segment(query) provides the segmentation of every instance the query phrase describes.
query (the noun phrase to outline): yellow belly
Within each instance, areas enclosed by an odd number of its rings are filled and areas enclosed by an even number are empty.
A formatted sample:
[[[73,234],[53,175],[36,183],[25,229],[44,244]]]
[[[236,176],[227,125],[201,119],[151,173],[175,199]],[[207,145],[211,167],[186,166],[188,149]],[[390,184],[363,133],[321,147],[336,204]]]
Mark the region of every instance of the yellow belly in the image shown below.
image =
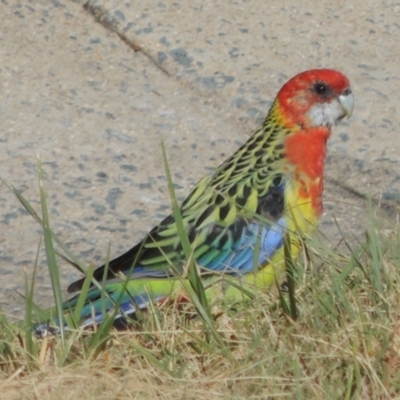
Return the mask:
[[[312,187],[319,187],[318,192],[313,194],[319,198],[312,200],[311,196],[304,194],[304,182],[301,184],[293,180],[289,182],[285,190],[285,200],[286,208],[285,212],[288,223],[287,227],[289,232],[294,232],[303,236],[307,236],[314,231],[319,219],[319,210],[322,192],[322,187],[320,184],[320,179],[310,182],[307,186],[308,190],[307,191],[311,193],[313,191]]]
[[[318,222],[319,216],[317,211],[310,197],[304,195],[304,182],[300,183],[294,180],[290,180],[285,189],[285,217],[287,225],[287,231],[290,241],[292,258],[296,259],[302,247],[301,241],[314,232]],[[280,274],[285,268],[283,245],[274,255],[267,266],[258,273],[256,279],[257,286],[264,287],[272,284],[275,280],[275,276]],[[312,182],[319,185],[319,182]]]
[[[299,254],[302,246],[302,240],[314,232],[319,218],[318,212],[310,197],[304,196],[304,182],[300,183],[293,180],[285,187],[285,217],[287,225],[287,232],[289,237],[291,248],[291,256],[295,260]],[[260,266],[257,272],[248,274],[239,281],[236,278],[228,277],[221,278],[225,281],[224,297],[237,298],[244,296],[244,291],[236,286],[241,285],[243,289],[252,292],[255,285],[260,291],[264,291],[269,287],[274,284],[275,280],[285,271],[284,250],[283,245],[273,256],[265,266]],[[228,284],[230,280],[233,285]]]

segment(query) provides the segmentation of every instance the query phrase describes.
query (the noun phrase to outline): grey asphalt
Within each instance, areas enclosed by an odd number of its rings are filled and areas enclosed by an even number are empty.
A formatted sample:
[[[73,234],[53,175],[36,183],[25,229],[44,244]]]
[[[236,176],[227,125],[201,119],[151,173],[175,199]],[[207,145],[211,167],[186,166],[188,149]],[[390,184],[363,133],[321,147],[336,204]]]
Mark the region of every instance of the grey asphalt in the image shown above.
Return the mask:
[[[36,163],[38,155],[44,166],[52,229],[86,263],[102,264],[110,247],[111,256],[116,256],[133,245],[155,224],[169,212],[169,197],[162,160],[161,141],[165,144],[178,196],[182,199],[199,178],[210,173],[251,134],[263,118],[280,86],[290,77],[303,70],[320,67],[337,68],[351,79],[356,105],[353,117],[336,128],[329,144],[325,206],[321,229],[335,245],[342,235],[361,234],[367,223],[364,196],[370,195],[388,206],[390,218],[394,219],[400,197],[399,126],[400,4],[393,1],[257,1],[111,1],[103,0],[84,2],[63,1],[5,0],[0,3],[1,18],[0,33],[0,176],[18,188],[38,210],[40,205]],[[28,215],[5,185],[0,183],[0,306],[15,316],[22,315],[24,276],[32,272],[41,235],[40,226]],[[43,306],[53,304],[44,253],[41,244],[35,299]],[[60,262],[63,287],[79,275],[67,265]]]

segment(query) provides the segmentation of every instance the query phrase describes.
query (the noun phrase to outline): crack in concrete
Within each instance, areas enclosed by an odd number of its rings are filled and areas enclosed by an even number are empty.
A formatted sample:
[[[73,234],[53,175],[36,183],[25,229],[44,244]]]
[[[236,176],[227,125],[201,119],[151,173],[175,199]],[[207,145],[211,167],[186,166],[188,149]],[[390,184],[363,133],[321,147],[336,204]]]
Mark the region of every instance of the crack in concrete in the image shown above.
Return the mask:
[[[146,56],[160,71],[170,78],[172,77],[168,70],[164,69],[161,65],[156,62],[156,60],[141,47],[137,44],[128,39],[122,30],[121,31],[120,25],[117,19],[101,6],[95,4],[90,0],[83,4],[83,9],[87,12],[100,24],[106,29],[114,33],[127,45],[135,52],[139,52]]]
[[[205,98],[203,94],[194,86],[185,82],[180,81],[165,68],[161,66],[153,56],[142,47],[135,43],[125,35],[121,28],[119,21],[105,9],[100,5],[94,4],[94,0],[88,0],[83,6],[84,10],[89,14],[100,24],[109,31],[115,34],[127,45],[133,50],[141,53],[159,70],[165,75],[177,82],[181,86],[191,91],[205,104],[210,106],[214,109],[223,112],[223,110],[214,102],[210,103],[210,100]]]

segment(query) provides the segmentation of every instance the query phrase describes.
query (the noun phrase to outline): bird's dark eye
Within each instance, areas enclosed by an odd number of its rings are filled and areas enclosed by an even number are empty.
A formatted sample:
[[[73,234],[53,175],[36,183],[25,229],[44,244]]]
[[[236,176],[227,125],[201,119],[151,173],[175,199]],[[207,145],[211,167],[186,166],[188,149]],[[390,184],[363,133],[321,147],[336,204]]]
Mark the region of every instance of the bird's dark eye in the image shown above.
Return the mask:
[[[326,96],[330,91],[330,87],[326,84],[322,82],[318,82],[314,84],[312,89],[317,95],[322,96]]]

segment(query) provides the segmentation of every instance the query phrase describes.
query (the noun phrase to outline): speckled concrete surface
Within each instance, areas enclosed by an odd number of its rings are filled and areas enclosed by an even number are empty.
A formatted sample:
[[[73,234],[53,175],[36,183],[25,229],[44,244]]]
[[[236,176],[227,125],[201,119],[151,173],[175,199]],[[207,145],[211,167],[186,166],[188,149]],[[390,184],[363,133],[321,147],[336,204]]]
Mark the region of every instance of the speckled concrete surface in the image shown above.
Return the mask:
[[[398,70],[400,58],[400,6],[396,3],[375,1],[353,2],[303,1],[301,7],[294,2],[271,1],[264,4],[253,1],[234,2],[188,1],[165,2],[101,0],[84,3],[68,1],[14,1],[0,4],[3,21],[0,30],[0,175],[19,189],[38,208],[39,204],[36,164],[36,155],[40,156],[46,172],[46,183],[53,230],[86,262],[102,263],[111,240],[111,255],[117,255],[127,249],[168,212],[168,195],[161,157],[160,140],[165,141],[174,180],[181,198],[200,177],[217,166],[249,135],[265,114],[276,92],[285,80],[299,71],[320,66],[339,68],[351,78],[357,106],[353,118],[336,129],[331,140],[327,172],[328,180],[322,230],[334,239],[338,236],[333,217],[343,224],[343,231],[359,232],[365,224],[362,200],[347,189],[396,202],[400,196],[399,134],[397,108],[400,100]],[[40,228],[25,212],[5,186],[0,185],[0,270],[4,279],[0,294],[0,305],[17,316],[23,303],[15,291],[23,291],[24,272],[31,273],[40,237]],[[37,298],[40,304],[52,303],[44,256],[41,251],[39,259]],[[77,275],[69,266],[60,263],[64,285]]]

